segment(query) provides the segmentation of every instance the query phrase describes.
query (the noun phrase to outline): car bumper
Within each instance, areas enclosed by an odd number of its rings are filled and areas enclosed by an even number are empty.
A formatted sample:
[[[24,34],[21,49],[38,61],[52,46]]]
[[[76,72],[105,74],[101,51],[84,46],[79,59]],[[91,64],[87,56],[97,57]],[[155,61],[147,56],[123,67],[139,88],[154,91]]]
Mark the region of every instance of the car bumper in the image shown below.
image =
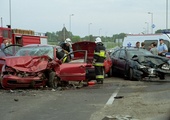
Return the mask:
[[[1,81],[1,84],[3,88],[9,88],[13,89],[18,88],[33,87],[37,87],[44,86],[46,82],[46,80],[41,80],[41,78],[39,77],[29,77],[31,76],[25,77],[21,77],[10,75],[4,75]]]

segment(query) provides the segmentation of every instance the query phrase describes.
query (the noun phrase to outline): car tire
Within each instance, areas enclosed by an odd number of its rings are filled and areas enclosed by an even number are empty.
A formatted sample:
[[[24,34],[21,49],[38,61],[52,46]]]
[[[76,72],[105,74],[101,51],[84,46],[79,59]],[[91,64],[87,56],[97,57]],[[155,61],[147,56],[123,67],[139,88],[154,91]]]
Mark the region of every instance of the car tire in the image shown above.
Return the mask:
[[[49,87],[53,88],[57,88],[58,84],[58,79],[54,76],[56,76],[55,71],[54,73],[53,71],[49,73],[49,78],[48,83]]]
[[[132,68],[130,68],[129,71],[129,78],[130,80],[134,80],[134,76],[133,78],[134,73]]]
[[[165,74],[161,74],[159,78],[162,80],[166,79],[165,78]]]

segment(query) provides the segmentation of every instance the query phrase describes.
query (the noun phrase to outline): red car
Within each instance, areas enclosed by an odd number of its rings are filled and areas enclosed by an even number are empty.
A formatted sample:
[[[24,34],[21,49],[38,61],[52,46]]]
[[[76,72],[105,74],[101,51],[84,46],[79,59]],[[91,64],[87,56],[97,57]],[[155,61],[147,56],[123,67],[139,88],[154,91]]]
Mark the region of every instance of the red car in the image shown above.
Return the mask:
[[[66,57],[68,58],[71,56],[72,56],[69,62],[61,64],[59,73],[57,73],[57,75],[61,81],[88,81],[94,79],[95,79],[95,73],[93,63],[92,65],[93,60],[94,50],[96,45],[95,42],[85,41],[81,42],[79,42],[72,44],[73,52],[71,52],[66,56],[63,59]],[[111,70],[112,62],[108,53],[105,55],[107,56],[105,61],[104,64],[104,70],[103,72],[109,76],[111,76],[112,72]]]
[[[59,66],[61,63],[56,56],[56,52],[59,50],[63,50],[59,47],[48,45],[40,45],[34,44],[36,45],[28,45],[20,48],[16,54],[14,55],[16,56],[9,56],[1,58],[0,57],[1,74],[1,84],[3,88],[11,88],[9,89],[28,87],[38,87],[47,85],[52,86],[52,82],[50,80],[52,79],[50,75],[54,72],[52,71],[57,71],[59,70]]]

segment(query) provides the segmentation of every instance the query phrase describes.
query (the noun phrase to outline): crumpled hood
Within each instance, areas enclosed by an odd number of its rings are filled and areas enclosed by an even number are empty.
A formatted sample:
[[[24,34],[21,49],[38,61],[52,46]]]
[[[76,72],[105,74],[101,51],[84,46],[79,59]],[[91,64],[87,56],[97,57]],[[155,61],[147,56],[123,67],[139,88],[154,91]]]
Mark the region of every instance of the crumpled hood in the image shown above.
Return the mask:
[[[167,62],[169,59],[165,57],[156,56],[152,55],[147,55],[143,56],[138,56],[138,62],[144,65],[147,65],[145,64],[150,63],[158,66],[162,64]]]
[[[80,50],[87,50],[87,56],[91,58],[92,57],[94,56],[94,50],[96,45],[95,42],[87,41],[83,41],[81,42],[77,42],[73,44],[72,45],[73,51]],[[80,54],[75,54],[74,57],[80,57]]]
[[[20,71],[29,72],[38,72],[46,69],[48,64],[49,57],[47,56],[21,56],[17,57],[16,56],[12,57],[9,57],[3,58],[5,61],[6,65]]]

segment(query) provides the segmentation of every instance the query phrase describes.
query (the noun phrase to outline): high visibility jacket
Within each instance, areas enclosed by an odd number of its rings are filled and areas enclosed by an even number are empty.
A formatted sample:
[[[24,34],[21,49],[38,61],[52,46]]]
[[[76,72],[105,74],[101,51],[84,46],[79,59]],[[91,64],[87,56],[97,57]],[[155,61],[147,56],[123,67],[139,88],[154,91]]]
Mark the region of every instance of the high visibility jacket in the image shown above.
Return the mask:
[[[103,66],[104,61],[106,57],[106,50],[103,44],[101,43],[97,43],[96,46],[94,53],[94,59],[96,60],[94,65],[97,66]]]

